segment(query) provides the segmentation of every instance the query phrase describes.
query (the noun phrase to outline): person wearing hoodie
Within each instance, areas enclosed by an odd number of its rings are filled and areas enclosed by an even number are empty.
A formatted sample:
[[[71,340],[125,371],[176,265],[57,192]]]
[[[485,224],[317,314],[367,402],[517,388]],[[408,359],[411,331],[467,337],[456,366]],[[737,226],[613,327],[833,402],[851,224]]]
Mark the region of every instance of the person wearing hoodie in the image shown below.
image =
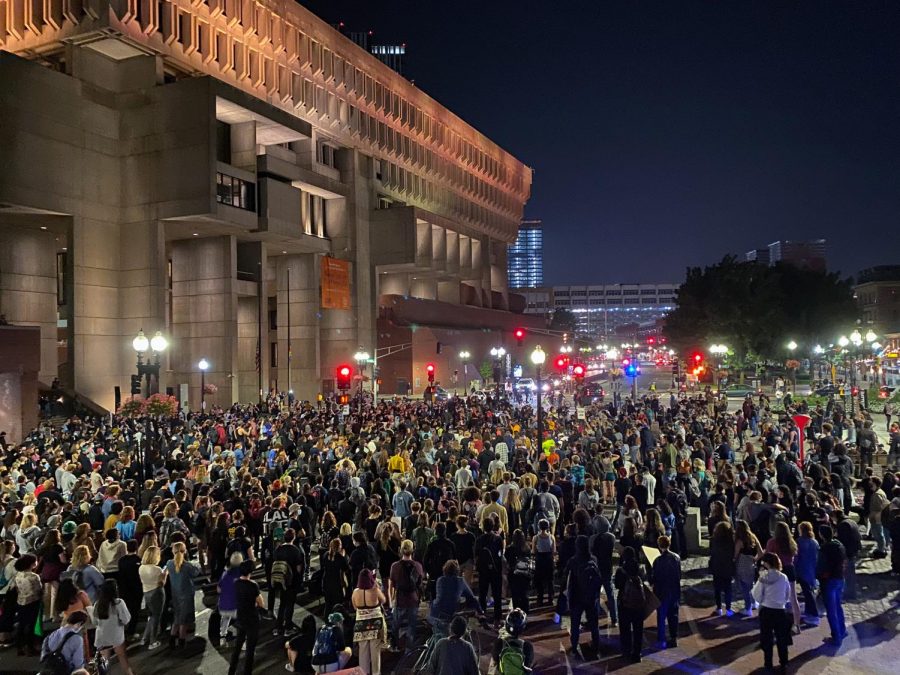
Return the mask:
[[[568,561],[562,579],[567,581],[567,595],[569,600],[571,652],[574,657],[583,659],[579,644],[582,615],[591,633],[593,646],[599,655],[600,643],[600,636],[598,622],[599,583],[595,588],[592,580],[599,581],[600,573],[596,560],[590,553],[588,536],[578,535],[575,541],[575,555]]]
[[[618,614],[613,582],[613,553],[616,541],[615,537],[610,531],[610,522],[602,515],[594,519],[594,523],[597,533],[592,542],[591,552],[596,559],[602,580],[602,587],[606,594],[610,621],[610,626],[615,627],[618,623]]]
[[[751,592],[753,597],[759,605],[760,641],[764,656],[764,667],[768,670],[773,670],[773,645],[777,645],[779,662],[778,673],[785,673],[788,660],[788,647],[790,643],[790,616],[786,609],[791,600],[791,583],[781,570],[782,566],[780,557],[771,551],[762,555],[760,575]]]

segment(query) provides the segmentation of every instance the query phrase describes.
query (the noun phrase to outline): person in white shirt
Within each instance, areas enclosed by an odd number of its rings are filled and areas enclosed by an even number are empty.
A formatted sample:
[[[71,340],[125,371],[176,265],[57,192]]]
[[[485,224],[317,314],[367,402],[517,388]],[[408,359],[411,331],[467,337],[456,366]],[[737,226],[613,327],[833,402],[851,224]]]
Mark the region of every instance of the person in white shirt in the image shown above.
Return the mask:
[[[460,493],[467,487],[473,484],[473,478],[472,473],[465,460],[461,460],[457,471],[455,472],[453,480],[458,493]]]
[[[766,553],[762,556],[759,579],[750,592],[759,605],[760,641],[764,656],[765,669],[773,669],[773,643],[777,646],[779,661],[779,672],[785,672],[788,656],[788,646],[790,642],[791,621],[790,614],[791,583],[781,570],[782,566],[780,559],[775,553]]]

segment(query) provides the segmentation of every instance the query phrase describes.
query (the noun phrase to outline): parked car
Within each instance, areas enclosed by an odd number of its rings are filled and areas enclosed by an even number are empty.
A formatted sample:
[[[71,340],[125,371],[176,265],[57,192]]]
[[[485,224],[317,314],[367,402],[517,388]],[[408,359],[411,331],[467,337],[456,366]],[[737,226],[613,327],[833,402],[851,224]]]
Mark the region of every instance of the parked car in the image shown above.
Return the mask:
[[[602,403],[605,396],[605,391],[601,385],[597,384],[587,384],[578,391],[577,398],[578,405],[586,406],[595,403]]]
[[[887,399],[891,397],[896,389],[896,387],[888,386],[883,386],[879,388],[878,398],[883,399]]]
[[[744,399],[747,395],[754,396],[758,394],[759,390],[751,386],[738,384],[732,384],[719,391],[719,397],[723,396],[730,399]]]
[[[813,394],[820,396],[830,396],[838,393],[838,388],[832,383],[828,383],[814,390]]]

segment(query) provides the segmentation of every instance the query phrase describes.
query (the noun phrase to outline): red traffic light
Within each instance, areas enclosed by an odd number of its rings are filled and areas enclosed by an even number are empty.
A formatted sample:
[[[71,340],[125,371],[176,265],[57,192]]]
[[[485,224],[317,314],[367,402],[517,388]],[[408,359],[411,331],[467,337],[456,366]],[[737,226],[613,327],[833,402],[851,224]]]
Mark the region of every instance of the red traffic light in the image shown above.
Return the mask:
[[[558,370],[563,370],[567,367],[568,363],[568,358],[564,356],[560,355],[555,360],[555,365]]]
[[[580,379],[584,377],[585,373],[585,369],[584,365],[580,364],[573,365],[573,374],[576,379]]]
[[[628,366],[631,362],[632,361],[628,358],[624,358],[622,361],[622,365],[624,366]]]
[[[428,363],[425,367],[429,383],[433,383],[435,374],[435,365],[432,363]]]
[[[514,332],[514,336],[520,346],[524,340],[525,334],[525,330],[521,328],[517,328]]]
[[[648,337],[647,340],[647,344],[651,345],[655,344],[656,341],[654,337]]]
[[[341,364],[336,369],[336,374],[337,386],[339,390],[345,390],[350,388],[352,375],[353,372],[352,367],[346,364]]]
[[[692,357],[694,362],[699,364],[703,360],[703,356],[700,352],[695,352]]]

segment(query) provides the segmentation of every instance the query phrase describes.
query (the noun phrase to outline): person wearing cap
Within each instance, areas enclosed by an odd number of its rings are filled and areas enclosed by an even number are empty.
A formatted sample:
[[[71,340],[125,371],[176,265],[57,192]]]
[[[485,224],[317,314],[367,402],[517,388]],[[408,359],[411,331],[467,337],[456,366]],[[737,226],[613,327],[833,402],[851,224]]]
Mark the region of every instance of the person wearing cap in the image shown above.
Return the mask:
[[[515,607],[507,616],[504,623],[504,630],[495,641],[492,656],[496,672],[501,672],[500,667],[501,655],[504,649],[510,648],[521,653],[523,658],[523,664],[526,669],[532,669],[534,661],[534,646],[522,637],[527,623],[527,616],[525,612]]]

